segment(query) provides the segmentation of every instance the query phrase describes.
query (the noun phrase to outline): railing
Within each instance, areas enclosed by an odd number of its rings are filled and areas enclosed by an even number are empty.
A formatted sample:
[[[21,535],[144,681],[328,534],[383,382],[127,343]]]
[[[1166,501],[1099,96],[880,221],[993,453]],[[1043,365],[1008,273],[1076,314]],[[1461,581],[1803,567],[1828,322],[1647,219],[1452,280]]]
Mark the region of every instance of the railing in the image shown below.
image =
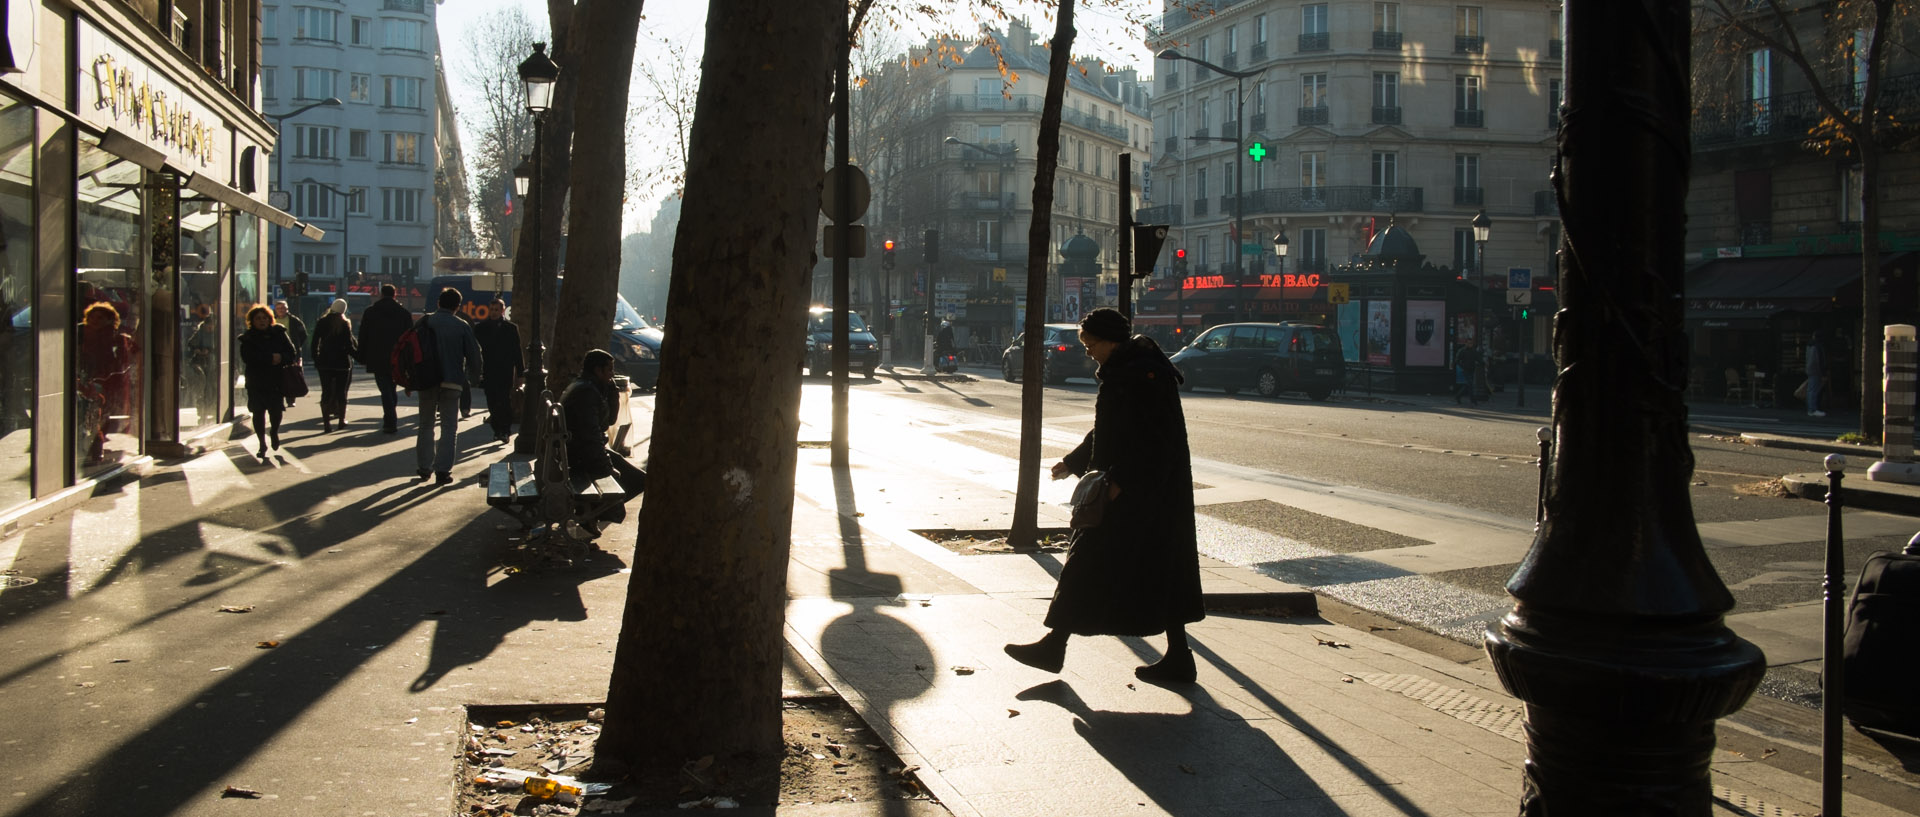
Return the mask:
[[[1223,66],[1228,69],[1237,69],[1238,65],[1238,61],[1237,52],[1232,52],[1225,55],[1222,62]]]
[[[421,14],[425,14],[425,0],[383,0],[383,10],[409,12]]]
[[[961,209],[984,210],[994,210],[1013,209],[1014,197],[1010,194],[972,193],[961,193],[956,195],[955,202],[955,207]]]
[[[1373,31],[1372,36],[1372,48],[1378,50],[1403,50],[1403,36],[1401,32],[1395,31]]]
[[[1303,33],[1298,36],[1298,51],[1303,52],[1313,52],[1330,50],[1330,38],[1328,33],[1324,32],[1318,33]]]
[[[1230,120],[1222,123],[1222,137],[1236,137],[1240,134],[1238,121]]]
[[[1558,60],[1563,59],[1564,45],[1563,40],[1557,38],[1549,40],[1548,55],[1548,59]]]
[[[1484,54],[1485,42],[1483,36],[1455,36],[1455,53]]]
[[[1096,132],[1122,142],[1128,138],[1127,130],[1116,123],[1106,122],[1093,113],[1070,110],[1062,110],[1062,122]],[[1036,105],[1035,110],[1040,109]]]
[[[1194,216],[1198,217],[1208,215],[1208,201],[1204,198],[1194,199],[1192,211]]]
[[[1178,153],[1179,141],[1179,137],[1175,136],[1170,136],[1165,138],[1165,148],[1164,153],[1171,155]]]
[[[1209,78],[1212,74],[1211,70],[1204,66],[1196,64],[1193,66],[1195,82]]]
[[[1017,147],[1012,142],[989,142],[976,147],[969,145],[961,145],[958,159],[963,162],[995,162],[1013,160]],[[979,148],[988,148],[984,150]]]
[[[1170,204],[1142,209],[1136,212],[1135,223],[1142,224],[1156,224],[1179,225],[1183,224],[1181,204]]]
[[[1557,130],[1561,122],[1561,113],[1559,104],[1550,104],[1547,119],[1547,126]]]
[[[1371,124],[1394,125],[1402,124],[1402,109],[1398,106],[1372,106]]]
[[[1811,91],[1777,95],[1762,101],[1741,101],[1719,106],[1703,107],[1694,114],[1692,125],[1695,148],[1713,148],[1781,141],[1798,141],[1806,139],[1811,128],[1824,119],[1826,114]],[[1882,115],[1898,121],[1910,120],[1920,115],[1920,72],[1883,79],[1877,107]],[[1849,89],[1842,101],[1850,103],[1860,97],[1859,89]]]
[[[1534,216],[1558,216],[1558,210],[1554,191],[1550,190],[1534,191],[1533,198]]]
[[[1258,113],[1251,116],[1250,126],[1253,131],[1257,132],[1264,131],[1267,126],[1267,115],[1263,113]]]
[[[1192,135],[1193,138],[1202,139],[1208,139],[1211,135],[1209,127],[1201,127],[1196,129]]]
[[[1423,188],[1368,186],[1326,186],[1307,188],[1272,188],[1249,191],[1242,201],[1243,216],[1303,213],[1337,213],[1346,212],[1390,214],[1424,211]]]
[[[1329,108],[1325,105],[1312,107],[1299,107],[1296,122],[1300,125],[1326,125],[1330,120]]]
[[[1250,64],[1265,61],[1268,57],[1268,47],[1266,42],[1259,42],[1252,45],[1250,51]]]
[[[1454,204],[1461,205],[1479,206],[1484,204],[1484,188],[1476,186],[1469,187],[1455,186],[1454,191]]]
[[[1179,76],[1176,69],[1170,67],[1170,72],[1162,77],[1164,86],[1169,90],[1175,90],[1180,87]]]
[[[1484,111],[1479,109],[1455,109],[1455,125],[1459,127],[1484,127]]]

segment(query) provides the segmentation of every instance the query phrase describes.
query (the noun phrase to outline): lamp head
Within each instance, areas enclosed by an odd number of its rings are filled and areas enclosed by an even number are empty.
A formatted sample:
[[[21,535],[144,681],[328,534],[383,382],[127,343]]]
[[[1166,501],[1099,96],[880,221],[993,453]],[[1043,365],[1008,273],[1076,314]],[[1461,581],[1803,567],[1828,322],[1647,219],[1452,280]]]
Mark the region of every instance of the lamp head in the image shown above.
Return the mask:
[[[513,183],[516,194],[522,197],[527,196],[533,172],[531,156],[523,154],[522,160],[513,170]]]
[[[553,89],[561,70],[546,54],[546,42],[532,43],[532,54],[518,66],[518,73],[523,83],[528,111],[536,114],[543,113],[551,107]]]
[[[1273,237],[1272,241],[1276,255],[1284,259],[1288,255],[1289,247],[1289,240],[1284,231]]]
[[[1476,241],[1483,242],[1489,240],[1490,232],[1492,223],[1486,214],[1484,210],[1480,210],[1471,222]]]
[[[944,144],[949,145],[959,145],[963,143],[955,137],[948,136],[944,140]]]
[[[1184,59],[1184,56],[1175,49],[1171,48],[1167,48],[1157,54],[1157,58],[1165,60],[1177,60]]]

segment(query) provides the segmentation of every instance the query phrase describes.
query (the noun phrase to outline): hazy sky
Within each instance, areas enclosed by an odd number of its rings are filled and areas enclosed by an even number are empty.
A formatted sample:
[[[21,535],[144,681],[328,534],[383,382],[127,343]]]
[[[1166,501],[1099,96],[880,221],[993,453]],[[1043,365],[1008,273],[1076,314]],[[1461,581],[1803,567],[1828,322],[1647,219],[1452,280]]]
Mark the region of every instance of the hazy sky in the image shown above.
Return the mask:
[[[646,3],[637,60],[665,62],[667,43],[678,44],[696,66],[703,46],[707,0],[650,0]],[[1096,56],[1118,67],[1137,66],[1151,74],[1150,56],[1139,30],[1127,25],[1119,12],[1103,8],[1091,8],[1082,0],[1075,13],[1078,26],[1073,52],[1079,56]],[[470,91],[458,80],[461,73],[459,63],[467,52],[462,43],[468,23],[505,6],[519,4],[537,24],[546,18],[545,0],[443,0],[437,10],[443,57],[448,60],[448,77],[457,107],[462,106]],[[936,32],[973,32],[981,21],[970,13],[960,13],[941,21],[928,21],[917,28],[886,34],[884,40],[900,43],[920,42]],[[1052,35],[1053,15],[1051,8],[1033,0],[1017,0],[1013,4],[1043,42]],[[627,231],[646,229],[659,202],[656,196],[631,204],[626,217]],[[1159,8],[1157,0],[1121,0],[1127,6],[1145,14]],[[658,162],[647,156],[645,143],[631,146],[634,162]],[[470,136],[463,133],[463,142],[474,143]],[[998,28],[1005,28],[998,20],[989,20]]]

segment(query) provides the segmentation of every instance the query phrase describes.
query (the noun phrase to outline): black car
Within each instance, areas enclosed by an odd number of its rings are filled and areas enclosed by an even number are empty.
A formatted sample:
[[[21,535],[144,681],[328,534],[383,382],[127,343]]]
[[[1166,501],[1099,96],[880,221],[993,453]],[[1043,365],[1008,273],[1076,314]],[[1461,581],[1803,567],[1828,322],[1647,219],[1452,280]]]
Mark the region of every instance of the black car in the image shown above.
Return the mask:
[[[663,332],[649,322],[628,304],[624,297],[616,296],[615,320],[611,335],[609,350],[614,357],[616,374],[628,377],[634,390],[653,391],[657,385],[661,364],[660,355]]]
[[[1249,388],[1266,398],[1284,391],[1301,391],[1314,400],[1325,400],[1344,382],[1344,362],[1338,337],[1330,328],[1313,324],[1288,322],[1227,324],[1210,328],[1171,358],[1185,380],[1184,387],[1218,387],[1230,394]]]
[[[832,370],[833,311],[824,307],[812,307],[809,312],[805,359],[808,372],[814,376],[823,376]],[[880,360],[879,344],[858,313],[848,311],[849,336],[848,361],[849,372],[860,372],[867,378],[872,379]]]
[[[1086,353],[1078,338],[1078,325],[1069,323],[1044,325],[1045,344],[1042,351],[1045,369],[1042,382],[1061,383],[1071,377],[1093,378],[1097,365]],[[1016,337],[1002,355],[1002,377],[1009,382],[1018,380],[1022,375],[1025,350],[1025,333]]]

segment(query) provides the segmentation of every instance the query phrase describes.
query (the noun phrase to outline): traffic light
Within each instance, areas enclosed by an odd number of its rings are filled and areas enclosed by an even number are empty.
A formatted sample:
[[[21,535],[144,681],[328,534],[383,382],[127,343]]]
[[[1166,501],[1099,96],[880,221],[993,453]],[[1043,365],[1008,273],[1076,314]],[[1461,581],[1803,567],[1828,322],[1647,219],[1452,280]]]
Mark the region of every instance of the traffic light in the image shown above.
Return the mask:
[[[1178,274],[1185,275],[1187,271],[1187,251],[1183,248],[1178,248],[1174,251],[1175,259],[1175,270]]]
[[[891,271],[895,268],[897,243],[892,239],[885,239],[883,243],[882,265],[883,269]]]
[[[309,281],[309,274],[305,272],[301,272],[296,275],[295,290],[295,294],[302,297],[308,293]]]
[[[923,236],[923,261],[930,264],[939,262],[939,231],[935,229],[927,229]]]

